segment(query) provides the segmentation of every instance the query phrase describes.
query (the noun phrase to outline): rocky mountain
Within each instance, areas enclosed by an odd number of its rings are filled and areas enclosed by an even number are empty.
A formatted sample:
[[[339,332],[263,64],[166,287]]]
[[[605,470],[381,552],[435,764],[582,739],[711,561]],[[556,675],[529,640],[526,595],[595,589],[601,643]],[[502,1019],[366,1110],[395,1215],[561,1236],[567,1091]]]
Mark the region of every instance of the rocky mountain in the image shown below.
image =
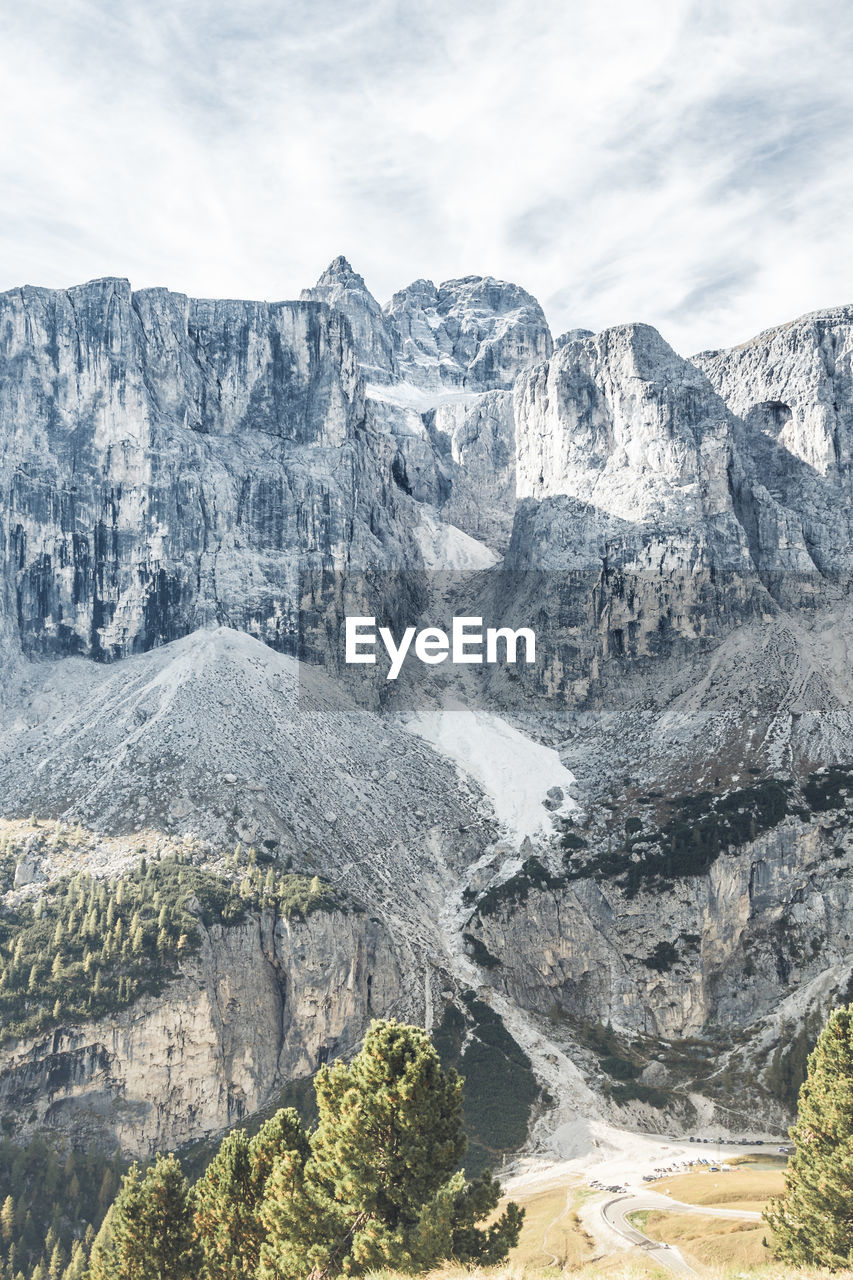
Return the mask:
[[[109,1015],[63,1023],[61,993],[38,1034],[8,1035],[0,1048],[5,1112],[13,1129],[42,1126],[142,1153],[209,1135],[261,1108],[326,1055],[350,1052],[373,1014],[421,1020],[458,1059],[472,1043],[491,1053],[488,1087],[500,1091],[501,1071],[532,1070],[553,1101],[519,1113],[536,1141],[567,1152],[586,1114],[650,1128],[782,1125],[804,1047],[829,1003],[846,997],[853,969],[850,840],[853,621],[847,588],[853,506],[849,488],[852,310],[817,313],[731,350],[684,359],[646,324],[551,337],[540,306],[519,287],[483,277],[410,284],[383,308],[343,257],[294,303],[205,302],[108,279],[63,292],[26,288],[0,296],[0,642],[5,671],[0,716],[0,863],[6,868],[0,988],[16,991],[15,915],[83,868],[112,881],[140,857],[184,846],[188,865],[234,876],[227,850],[252,845],[272,873],[320,877],[347,897],[349,912],[290,918],[260,907],[232,929],[200,920],[200,946],[162,986]],[[413,670],[392,686],[381,669],[343,664],[345,614],[373,614],[395,632],[465,614],[536,630],[535,664]],[[43,835],[47,821],[63,823],[62,851]]]
[[[234,1125],[260,1109],[291,1080],[305,1078],[331,1056],[357,1051],[362,1031],[374,1012],[402,1009],[402,974],[389,940],[379,924],[362,913],[312,913],[307,919],[289,922],[267,912],[233,928],[205,928],[199,953],[184,962],[182,976],[170,985],[167,997],[143,996],[128,1010],[113,1014],[107,1039],[102,1021],[74,1025],[16,1042],[5,1054],[0,1099],[4,1114],[17,1118],[17,1132],[49,1131],[81,1144],[93,1143],[144,1157],[154,1151],[175,1148]]]
[[[370,426],[350,325],[339,311],[314,303],[199,302],[158,289],[134,294],[126,281],[104,280],[62,293],[28,288],[0,296],[3,369],[0,402],[4,441],[2,530],[4,613],[16,621],[23,652],[114,658],[152,648],[210,622],[235,625],[283,651],[298,652],[313,642],[299,630],[314,615],[299,609],[302,594],[322,594],[321,577],[345,565],[418,567],[418,552],[390,475],[391,444]]]

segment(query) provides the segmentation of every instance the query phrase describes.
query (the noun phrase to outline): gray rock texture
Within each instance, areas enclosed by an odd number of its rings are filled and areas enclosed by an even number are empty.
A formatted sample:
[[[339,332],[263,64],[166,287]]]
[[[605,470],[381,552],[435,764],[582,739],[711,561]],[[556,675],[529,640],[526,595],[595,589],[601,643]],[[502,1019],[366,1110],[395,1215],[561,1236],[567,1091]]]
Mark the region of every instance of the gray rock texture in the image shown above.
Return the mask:
[[[812,809],[802,799],[816,769],[850,760],[853,737],[853,610],[850,605],[853,310],[818,312],[733,349],[684,360],[648,325],[569,331],[553,344],[540,306],[520,288],[485,277],[409,285],[383,309],[342,257],[295,303],[208,302],[106,279],[63,292],[25,288],[0,296],[0,817],[54,816],[106,834],[196,836],[214,850],[239,839],[332,880],[366,908],[331,935],[327,917],[288,927],[264,919],[205,938],[202,950],[160,1000],[143,1002],[108,1026],[71,1027],[0,1054],[7,1108],[86,1139],[117,1140],[137,1153],[211,1132],[265,1104],[283,1082],[354,1046],[370,1013],[393,1011],[432,1026],[444,1002],[473,987],[502,1011],[551,1089],[576,1099],[580,1071],[625,1119],[590,1045],[589,1028],[609,1021],[625,1047],[644,1036],[644,1080],[672,1082],[673,1062],[650,1044],[693,1037],[728,1083],[701,1104],[723,1126],[735,1094],[777,1124],[784,1104],[763,1086],[783,1035],[810,1026],[846,989],[853,963],[847,787]],[[435,623],[438,610],[536,629],[536,665],[409,682],[422,721],[377,672],[342,668],[342,614],[371,613],[394,627]],[[741,789],[772,776],[791,789],[786,819],[761,832],[747,826],[695,872],[678,867],[632,894],[622,881],[650,852],[627,832],[645,793],[664,806],[676,796],[737,805]],[[44,852],[22,859],[11,894],[35,895],[58,872]],[[462,746],[428,722],[446,702],[482,715],[461,725]],[[500,889],[532,856],[540,868],[516,895]],[[567,868],[565,839],[575,833],[590,868]],[[518,793],[527,839],[506,818]],[[684,1090],[682,1109],[654,1123],[692,1123]],[[754,1073],[749,1089],[734,1070],[736,1050]],[[528,820],[540,769],[542,822]],[[556,1084],[549,1062],[575,1063]]]
[[[184,963],[182,976],[157,997],[146,997],[105,1023],[61,1028],[3,1051],[0,1100],[19,1137],[43,1129],[144,1157],[223,1131],[275,1099],[286,1082],[312,1074],[324,1060],[356,1049],[372,1015],[393,1015],[401,1000],[402,978],[386,933],[363,913],[313,913],[304,920],[287,921],[266,912],[230,928],[200,926],[201,944],[196,955]]]
[[[545,316],[537,300],[517,286],[489,277],[470,276],[436,285],[427,280],[418,280],[394,295],[384,311],[391,325],[400,371],[415,385],[430,388],[449,386],[477,390],[510,388],[518,372],[551,354],[552,340]]]
[[[21,289],[0,296],[0,430],[3,503],[0,530],[5,618],[15,620],[24,652],[117,657],[147,649],[213,621],[237,626],[286,651],[298,652],[300,597],[316,593],[323,574],[345,565],[417,564],[417,553],[396,508],[391,441],[370,429],[351,331],[340,311],[312,302],[272,304],[191,300],[159,289],[133,293],[125,280],[101,280],[67,291]]]
[[[314,287],[301,291],[302,300],[323,302],[343,313],[349,323],[362,375],[369,381],[391,382],[397,373],[394,345],[390,328],[379,304],[367,288],[362,277],[352,269],[346,258],[338,256],[323,273]]]

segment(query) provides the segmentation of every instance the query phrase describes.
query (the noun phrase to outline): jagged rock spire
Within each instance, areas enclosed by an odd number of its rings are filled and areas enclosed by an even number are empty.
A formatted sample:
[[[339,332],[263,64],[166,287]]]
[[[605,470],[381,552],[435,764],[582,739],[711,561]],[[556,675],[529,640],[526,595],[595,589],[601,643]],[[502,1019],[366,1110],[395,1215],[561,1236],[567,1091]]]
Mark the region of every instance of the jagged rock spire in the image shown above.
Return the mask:
[[[349,288],[366,288],[363,277],[354,270],[345,255],[338,255],[329,265],[320,276],[315,287],[342,286]]]

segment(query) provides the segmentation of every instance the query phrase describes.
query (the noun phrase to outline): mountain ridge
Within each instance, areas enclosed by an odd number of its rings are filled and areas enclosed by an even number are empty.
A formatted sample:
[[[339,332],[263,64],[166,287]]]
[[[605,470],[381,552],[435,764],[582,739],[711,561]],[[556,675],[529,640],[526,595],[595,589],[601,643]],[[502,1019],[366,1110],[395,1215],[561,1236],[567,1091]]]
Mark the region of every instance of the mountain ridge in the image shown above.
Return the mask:
[[[780,1124],[787,1102],[770,1091],[780,1007],[814,1019],[810,992],[837,999],[853,959],[847,927],[852,856],[845,782],[853,724],[850,461],[853,457],[853,307],[808,315],[729,350],[681,358],[650,325],[634,324],[552,338],[542,308],[522,288],[484,276],[412,283],[381,307],[345,258],[337,258],[300,300],[276,303],[204,300],[108,278],[66,291],[15,289],[0,296],[0,626],[5,675],[0,723],[0,812],[8,819],[80,823],[102,834],[200,840],[199,864],[216,866],[233,843],[254,844],[280,865],[328,878],[362,902],[384,941],[373,997],[350,1001],[335,1038],[354,1046],[371,1012],[400,1012],[431,1027],[472,991],[494,1004],[552,1092],[560,1071],[565,1095],[533,1115],[532,1143],[555,1149],[594,1096],[601,1117],[651,1127],[726,1124],[740,1107]],[[436,672],[387,690],[381,673],[343,663],[342,617],[356,611],[402,626],[437,624],[453,612],[537,629],[537,664],[483,674]],[[671,1046],[681,1037],[706,1037],[720,1071],[734,1053],[721,1021],[746,1044],[736,1090],[716,1095],[698,1069],[685,1083]],[[33,845],[6,908],[41,893],[57,870]],[[594,1024],[610,1019],[628,1074],[617,1089],[596,1055]],[[73,1138],[77,1103],[96,1087],[98,1052],[62,1099]],[[45,1118],[55,1064],[41,1049],[30,1083]],[[189,1102],[163,1110],[164,1134],[193,1137]],[[237,1089],[211,1040],[210,1059],[192,1069]],[[254,1108],[296,1068],[287,1062],[251,1094]],[[204,1133],[231,1122],[232,1111],[206,1099]],[[316,1007],[304,1007],[293,1035],[315,1045]],[[500,819],[515,784],[524,830]],[[111,1063],[112,1078],[130,1080],[137,1048]],[[162,1018],[182,1021],[176,987],[161,1002]],[[782,817],[763,828],[766,804],[785,793]],[[337,1001],[341,977],[327,974],[324,1000]],[[173,1040],[152,1032],[154,1064]],[[98,854],[92,870],[111,876],[114,863]],[[660,1089],[672,1085],[673,1108],[660,1111]],[[92,1025],[86,1044],[112,1033]],[[233,1041],[250,1051],[250,1027]]]

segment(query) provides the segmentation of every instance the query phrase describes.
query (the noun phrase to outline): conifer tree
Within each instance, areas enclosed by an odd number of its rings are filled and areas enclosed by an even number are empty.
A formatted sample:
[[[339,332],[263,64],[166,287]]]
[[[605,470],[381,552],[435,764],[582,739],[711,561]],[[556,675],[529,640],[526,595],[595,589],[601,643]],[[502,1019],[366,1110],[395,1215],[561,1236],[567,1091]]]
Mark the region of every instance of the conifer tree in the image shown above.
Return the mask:
[[[853,1264],[853,1005],[833,1011],[808,1061],[806,1080],[800,1089],[797,1120],[790,1133],[795,1149],[785,1175],[786,1189],[782,1196],[771,1201],[764,1215],[773,1230],[775,1251],[780,1258],[798,1265],[823,1266],[833,1269],[845,1268]]]
[[[195,1226],[204,1253],[203,1275],[206,1280],[239,1280],[256,1274],[264,1233],[259,1211],[270,1172],[277,1158],[290,1151],[302,1168],[309,1151],[308,1141],[296,1111],[289,1109],[280,1111],[263,1125],[252,1140],[241,1129],[224,1138],[218,1152],[195,1188]]]
[[[0,1233],[4,1242],[8,1245],[13,1238],[15,1225],[15,1212],[14,1199],[10,1193],[5,1199],[0,1210]]]
[[[391,1267],[406,1271],[425,1270],[458,1251],[460,1261],[501,1261],[519,1236],[522,1213],[512,1205],[490,1229],[481,1232],[474,1224],[496,1207],[500,1187],[488,1176],[471,1185],[456,1170],[466,1145],[461,1126],[461,1081],[454,1071],[444,1071],[426,1031],[392,1022],[373,1022],[360,1052],[351,1062],[322,1068],[315,1080],[319,1120],[311,1141],[311,1156],[302,1168],[289,1152],[275,1160],[260,1213],[268,1237],[261,1251],[260,1280],[296,1280],[310,1270],[318,1278]]]
[[[62,1280],[82,1280],[86,1273],[86,1250],[84,1244],[80,1240],[76,1240],[72,1243],[70,1260],[63,1274]]]
[[[203,1251],[202,1275],[208,1280],[241,1280],[242,1275],[252,1276],[255,1272],[247,1256],[247,1241],[255,1235],[257,1230],[249,1153],[249,1139],[244,1130],[237,1130],[226,1137],[195,1189],[195,1226]]]
[[[61,1280],[65,1267],[65,1255],[61,1243],[57,1240],[52,1249],[48,1266],[48,1272],[49,1280]]]
[[[194,1280],[198,1269],[199,1255],[194,1239],[189,1185],[176,1158],[160,1156],[143,1178],[135,1164],[128,1173],[93,1246],[90,1267],[90,1280]]]

